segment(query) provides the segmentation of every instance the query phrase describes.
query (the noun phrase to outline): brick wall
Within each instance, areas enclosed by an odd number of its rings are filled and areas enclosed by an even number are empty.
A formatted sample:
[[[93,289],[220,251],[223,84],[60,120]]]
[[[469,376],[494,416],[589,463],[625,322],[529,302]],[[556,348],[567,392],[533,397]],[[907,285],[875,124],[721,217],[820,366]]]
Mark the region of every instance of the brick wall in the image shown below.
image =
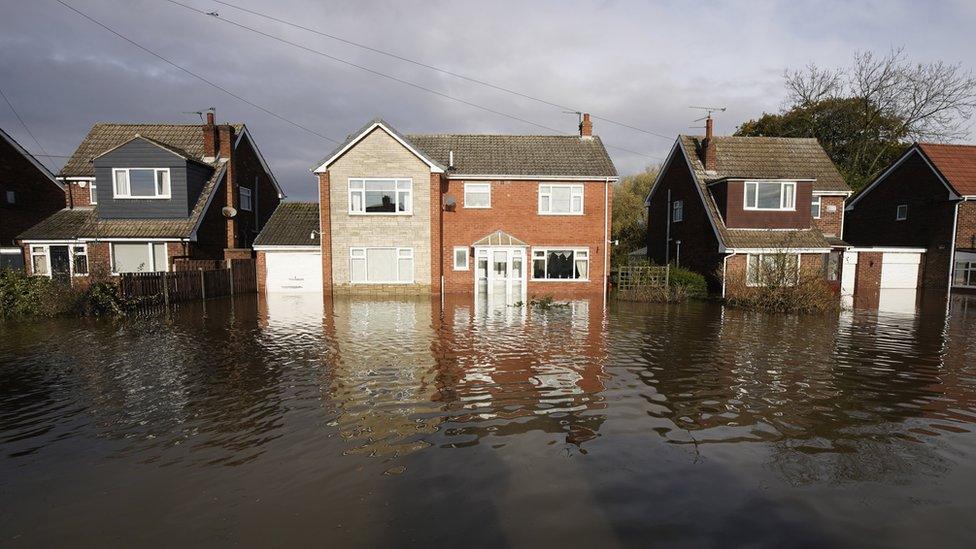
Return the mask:
[[[256,281],[258,292],[262,294],[266,292],[267,270],[266,263],[266,252],[262,251],[255,251],[255,258]]]
[[[854,302],[854,307],[860,309],[878,309],[880,301],[880,287],[884,253],[879,252],[859,252],[858,261],[855,273]]]
[[[725,266],[725,272],[727,291],[726,295],[730,296],[734,294],[736,288],[743,288],[747,282],[748,266],[748,254],[736,254],[729,257]],[[823,266],[823,255],[818,253],[816,254],[800,254],[800,268],[806,276],[816,275],[822,272]]]
[[[414,261],[414,284],[402,286],[406,290],[425,293],[430,291],[432,270],[431,255],[431,172],[429,167],[382,129],[376,128],[329,167],[329,207],[331,228],[331,276],[334,292],[346,292],[354,290],[349,282],[349,247],[413,247]],[[412,180],[412,215],[349,215],[348,179],[363,178],[408,178]]]
[[[14,238],[19,234],[65,206],[65,193],[30,161],[5,139],[0,138],[0,246],[16,246]],[[15,194],[13,204],[7,201],[7,191],[11,191]]]
[[[818,229],[826,236],[840,238],[842,234],[843,212],[844,208],[845,196],[821,196],[821,218],[811,218],[812,226]],[[831,207],[835,208],[833,212],[829,211]]]
[[[945,289],[948,283],[951,241],[955,206],[949,200],[949,192],[916,152],[906,160],[884,180],[855,204],[852,210],[845,213],[844,237],[847,242],[861,246],[901,246],[925,248],[923,288]],[[899,204],[908,204],[908,219],[903,221],[896,221],[896,209]]]
[[[470,292],[474,291],[474,270],[476,266],[472,243],[499,229],[527,243],[524,271],[528,277],[527,290],[529,296],[542,294],[569,295],[599,294],[603,291],[606,248],[604,227],[605,221],[605,207],[612,212],[612,183],[609,187],[608,202],[605,206],[605,181],[584,182],[583,215],[539,215],[538,210],[539,181],[490,181],[491,189],[491,207],[486,209],[464,208],[464,180],[450,180],[446,186],[446,195],[454,198],[456,203],[454,211],[444,211],[442,256],[444,265],[445,289],[447,293]],[[533,247],[561,247],[589,248],[590,257],[588,281],[535,281],[531,279],[532,268],[531,251]],[[453,247],[467,247],[469,255],[469,270],[455,272],[453,262]]]
[[[78,207],[86,207],[91,206],[91,189],[93,181],[84,181],[82,182],[86,185],[82,188],[79,180],[66,181],[65,198],[67,207],[73,208]]]
[[[92,278],[98,279],[109,278],[113,279],[111,268],[111,244],[107,242],[86,242],[88,261],[89,276],[76,276],[72,278],[72,285],[87,285]],[[166,269],[172,271],[172,259],[187,254],[187,244],[180,242],[167,242],[168,265]],[[30,257],[30,244],[22,244],[25,260],[25,266],[28,274],[33,274],[33,266]]]
[[[958,215],[955,247],[958,249],[965,249],[972,250],[976,249],[976,201],[966,201],[958,204]]]
[[[331,222],[331,193],[329,172],[318,174],[319,207],[320,223],[319,229],[320,233],[322,267],[323,293],[327,296],[332,295],[333,291],[332,268],[332,245]]]

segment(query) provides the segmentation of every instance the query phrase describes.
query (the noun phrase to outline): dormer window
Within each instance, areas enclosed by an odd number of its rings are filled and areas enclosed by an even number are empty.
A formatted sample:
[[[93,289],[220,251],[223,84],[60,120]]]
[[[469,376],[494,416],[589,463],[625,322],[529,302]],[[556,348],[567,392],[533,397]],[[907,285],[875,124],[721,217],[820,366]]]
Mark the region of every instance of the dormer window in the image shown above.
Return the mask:
[[[170,170],[166,168],[113,168],[113,196],[117,199],[170,199]]]
[[[744,204],[744,210],[765,210],[788,211],[795,210],[796,182],[766,181],[745,181]]]

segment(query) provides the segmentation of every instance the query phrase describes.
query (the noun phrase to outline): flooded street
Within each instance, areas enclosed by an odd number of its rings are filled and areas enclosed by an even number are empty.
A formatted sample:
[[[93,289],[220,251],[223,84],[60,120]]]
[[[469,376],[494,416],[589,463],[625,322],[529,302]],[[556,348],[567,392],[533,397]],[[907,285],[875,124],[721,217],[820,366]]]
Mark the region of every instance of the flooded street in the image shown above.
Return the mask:
[[[704,545],[971,546],[976,529],[976,299],[927,304],[920,313],[841,313],[828,317],[759,314],[698,302],[675,306],[581,300],[547,310],[486,306],[463,296],[434,299],[383,301],[339,298],[325,305],[315,295],[213,301],[122,321],[66,320],[0,325],[0,546],[133,545],[502,546],[699,546]]]

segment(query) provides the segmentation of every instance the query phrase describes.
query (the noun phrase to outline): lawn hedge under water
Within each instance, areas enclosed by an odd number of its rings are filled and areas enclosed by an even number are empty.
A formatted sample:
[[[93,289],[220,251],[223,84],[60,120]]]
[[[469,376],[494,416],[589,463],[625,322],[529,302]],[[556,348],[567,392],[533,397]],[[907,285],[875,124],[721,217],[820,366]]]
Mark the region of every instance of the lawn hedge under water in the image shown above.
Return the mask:
[[[29,276],[22,271],[3,269],[0,272],[0,319],[36,317],[122,315],[129,308],[126,300],[122,298],[117,285],[107,280],[93,280],[85,287],[75,288],[42,276]]]

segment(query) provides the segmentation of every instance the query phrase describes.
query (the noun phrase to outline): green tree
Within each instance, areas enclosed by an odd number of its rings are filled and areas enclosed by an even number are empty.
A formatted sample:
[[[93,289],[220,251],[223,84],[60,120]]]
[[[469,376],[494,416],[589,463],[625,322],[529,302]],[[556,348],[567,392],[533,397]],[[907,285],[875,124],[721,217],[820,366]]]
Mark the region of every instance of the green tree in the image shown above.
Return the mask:
[[[617,245],[611,248],[611,265],[618,265],[626,263],[627,254],[646,245],[646,219],[647,213],[644,201],[659,171],[659,166],[650,166],[641,173],[621,178],[614,189],[612,215],[612,239],[618,241]]]

